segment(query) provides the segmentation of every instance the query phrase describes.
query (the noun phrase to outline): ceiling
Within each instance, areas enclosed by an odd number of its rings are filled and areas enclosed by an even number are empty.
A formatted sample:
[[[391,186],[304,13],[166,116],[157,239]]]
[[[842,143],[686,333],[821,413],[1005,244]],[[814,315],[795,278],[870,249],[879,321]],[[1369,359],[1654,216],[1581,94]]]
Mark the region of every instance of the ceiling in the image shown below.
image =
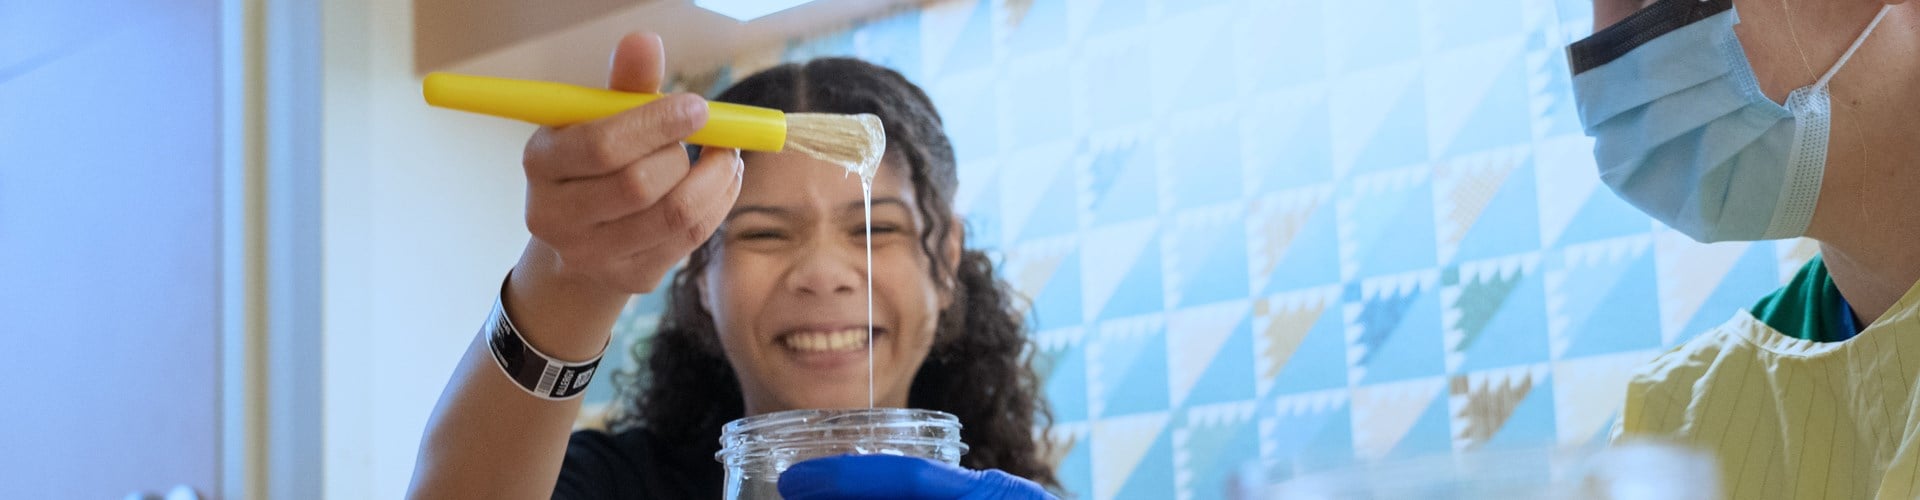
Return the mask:
[[[604,82],[608,52],[622,35],[631,31],[652,31],[661,35],[666,46],[669,74],[704,70],[733,59],[750,50],[777,47],[786,40],[846,26],[858,20],[882,15],[926,0],[820,0],[744,23],[694,6],[691,0],[413,0],[415,11],[414,69],[420,73],[447,70],[523,78],[536,78],[594,85]]]

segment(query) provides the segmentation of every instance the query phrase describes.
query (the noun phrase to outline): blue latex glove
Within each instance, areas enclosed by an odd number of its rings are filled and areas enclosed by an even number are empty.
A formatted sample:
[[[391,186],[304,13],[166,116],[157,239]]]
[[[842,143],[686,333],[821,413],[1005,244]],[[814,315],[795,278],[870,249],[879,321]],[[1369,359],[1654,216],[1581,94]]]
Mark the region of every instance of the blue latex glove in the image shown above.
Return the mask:
[[[1054,498],[1034,482],[997,470],[975,471],[920,458],[889,455],[844,455],[800,462],[787,469],[778,480],[779,493],[787,500],[872,499],[962,500],[1017,500]]]

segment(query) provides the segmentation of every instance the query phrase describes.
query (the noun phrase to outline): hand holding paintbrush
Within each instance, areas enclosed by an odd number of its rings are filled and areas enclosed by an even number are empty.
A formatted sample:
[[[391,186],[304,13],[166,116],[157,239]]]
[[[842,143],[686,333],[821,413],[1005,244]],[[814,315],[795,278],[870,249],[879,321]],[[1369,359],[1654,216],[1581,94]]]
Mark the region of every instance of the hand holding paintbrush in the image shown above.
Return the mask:
[[[509,279],[505,295],[509,314],[529,337],[562,331],[553,342],[589,356],[606,344],[604,338],[576,339],[570,337],[604,337],[631,293],[651,292],[665,274],[709,237],[731,209],[740,189],[743,163],[736,149],[704,146],[697,160],[690,160],[683,145],[728,114],[695,94],[656,95],[663,79],[664,56],[658,37],[632,34],[622,39],[613,58],[608,90],[576,88],[607,94],[650,95],[648,99],[617,108],[601,108],[591,116],[579,113],[581,106],[568,107],[565,96],[511,95],[495,84],[491,94],[484,92],[485,82],[466,82],[467,88],[429,85],[427,94],[473,104],[493,103],[494,109],[547,110],[543,125],[527,142],[522,161],[528,187],[525,220],[532,239]],[[575,110],[572,120],[558,121],[556,111]],[[573,335],[569,332],[595,332],[599,335]]]
[[[509,306],[511,316],[521,309],[570,311],[557,330],[612,321],[627,294],[650,292],[663,275],[714,231],[738,194],[742,165],[738,151],[799,152],[840,166],[870,182],[886,149],[883,127],[876,116],[781,112],[773,109],[706,101],[690,94],[660,95],[664,57],[657,36],[631,35],[622,40],[614,58],[609,90],[556,83],[442,73],[427,75],[422,94],[431,105],[526,121],[544,126],[528,141],[524,161],[528,180],[527,225],[534,238],[507,288],[509,303],[539,302],[526,307]],[[566,303],[551,303],[526,285],[550,281],[567,284]],[[705,146],[698,164],[691,164],[679,148],[681,142]]]

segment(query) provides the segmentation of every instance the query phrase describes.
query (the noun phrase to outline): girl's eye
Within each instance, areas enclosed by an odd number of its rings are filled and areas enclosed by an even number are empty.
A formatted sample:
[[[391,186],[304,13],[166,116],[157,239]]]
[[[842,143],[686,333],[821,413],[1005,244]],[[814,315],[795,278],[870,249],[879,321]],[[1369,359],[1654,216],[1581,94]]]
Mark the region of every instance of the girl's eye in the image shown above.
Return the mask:
[[[892,234],[902,231],[899,226],[888,224],[875,224],[871,226],[871,233],[876,236]],[[866,226],[852,228],[853,235],[864,237],[868,230]]]
[[[776,240],[784,237],[784,235],[778,231],[764,230],[750,230],[742,233],[737,237],[743,240]]]

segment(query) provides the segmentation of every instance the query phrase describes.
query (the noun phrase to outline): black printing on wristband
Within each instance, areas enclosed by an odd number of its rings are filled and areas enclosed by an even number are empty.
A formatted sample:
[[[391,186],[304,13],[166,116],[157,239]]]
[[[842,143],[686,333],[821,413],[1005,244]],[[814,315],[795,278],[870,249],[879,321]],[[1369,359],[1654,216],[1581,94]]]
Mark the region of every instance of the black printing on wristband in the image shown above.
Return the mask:
[[[592,360],[581,363],[569,363],[549,358],[528,345],[506,315],[503,306],[497,303],[488,325],[488,340],[491,352],[505,374],[524,390],[535,396],[547,399],[567,399],[582,394],[591,380],[601,359],[598,355]]]

